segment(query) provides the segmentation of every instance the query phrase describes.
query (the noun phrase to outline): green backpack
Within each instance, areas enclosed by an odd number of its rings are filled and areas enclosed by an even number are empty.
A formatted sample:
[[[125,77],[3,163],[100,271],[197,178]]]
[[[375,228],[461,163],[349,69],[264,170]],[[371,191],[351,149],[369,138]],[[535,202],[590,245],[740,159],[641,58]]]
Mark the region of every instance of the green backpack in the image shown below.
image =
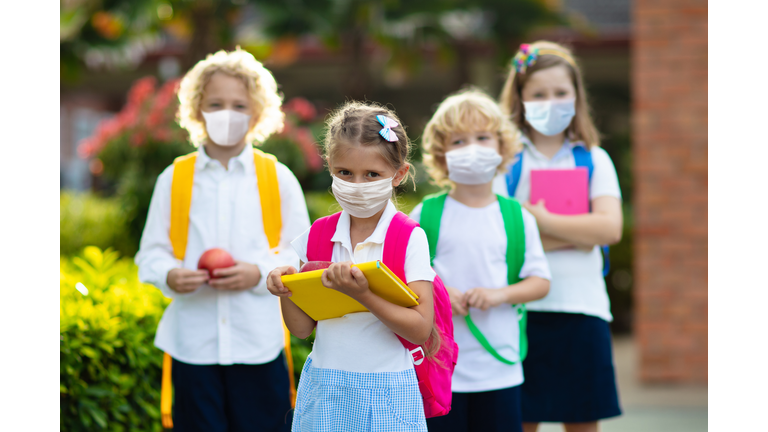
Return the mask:
[[[507,245],[506,258],[508,269],[507,279],[509,285],[515,284],[521,280],[519,276],[525,257],[525,234],[520,203],[515,199],[497,195],[507,236]],[[426,196],[423,201],[419,224],[426,234],[428,239],[431,264],[435,257],[439,236],[440,224],[446,198],[447,191]],[[512,361],[501,356],[492,346],[474,323],[469,314],[465,317],[468,328],[481,345],[493,356],[500,361],[506,364],[512,365],[523,361],[527,355],[528,345],[526,330],[527,324],[527,313],[525,304],[511,305],[518,310],[520,339],[519,344],[519,351],[520,355],[518,361]]]

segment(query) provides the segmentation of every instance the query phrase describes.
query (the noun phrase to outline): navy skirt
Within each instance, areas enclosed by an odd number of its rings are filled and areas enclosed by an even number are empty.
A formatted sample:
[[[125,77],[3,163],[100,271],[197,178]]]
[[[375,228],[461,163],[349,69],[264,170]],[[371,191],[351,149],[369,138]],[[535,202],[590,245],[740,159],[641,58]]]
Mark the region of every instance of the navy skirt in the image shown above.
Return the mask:
[[[583,314],[529,311],[527,332],[529,345],[528,355],[523,364],[525,381],[522,385],[522,422],[556,422],[569,423],[590,422],[621,415],[612,356],[612,346],[609,324],[603,319]]]

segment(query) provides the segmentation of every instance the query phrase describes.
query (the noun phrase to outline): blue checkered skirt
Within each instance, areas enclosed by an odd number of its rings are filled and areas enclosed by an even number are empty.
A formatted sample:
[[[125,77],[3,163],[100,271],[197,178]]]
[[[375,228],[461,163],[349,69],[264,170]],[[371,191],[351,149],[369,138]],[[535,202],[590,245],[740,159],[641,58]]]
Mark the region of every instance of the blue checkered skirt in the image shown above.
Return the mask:
[[[422,401],[414,369],[397,372],[362,373],[331,369],[313,368],[311,355],[305,363],[299,383],[296,406],[293,419],[292,431],[304,432],[315,431],[365,431],[378,432],[415,431],[426,432],[427,428]]]

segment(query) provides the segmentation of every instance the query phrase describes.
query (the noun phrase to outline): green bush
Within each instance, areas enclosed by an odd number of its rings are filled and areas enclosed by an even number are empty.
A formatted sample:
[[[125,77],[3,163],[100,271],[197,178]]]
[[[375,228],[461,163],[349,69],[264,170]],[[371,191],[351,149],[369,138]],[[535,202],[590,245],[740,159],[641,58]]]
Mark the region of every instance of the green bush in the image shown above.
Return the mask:
[[[97,247],[89,246],[78,256],[71,258],[62,257],[60,263],[60,431],[108,430],[113,431],[162,431],[159,409],[162,352],[153,346],[154,335],[160,318],[169,301],[156,288],[139,282],[135,264],[128,258],[118,259],[118,253],[108,249],[103,252]]]
[[[60,255],[70,256],[80,252],[86,245],[93,245],[103,249],[110,247],[127,256],[133,256],[136,251],[136,242],[131,239],[129,233],[129,219],[133,213],[131,209],[126,208],[120,198],[103,198],[92,193],[74,192],[65,191],[60,194]]]

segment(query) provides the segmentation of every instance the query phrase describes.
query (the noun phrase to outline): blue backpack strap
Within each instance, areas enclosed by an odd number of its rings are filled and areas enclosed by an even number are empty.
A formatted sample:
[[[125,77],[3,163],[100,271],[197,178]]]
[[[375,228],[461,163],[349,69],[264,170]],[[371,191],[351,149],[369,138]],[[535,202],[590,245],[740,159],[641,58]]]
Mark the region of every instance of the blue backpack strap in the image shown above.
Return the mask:
[[[508,194],[510,197],[514,197],[517,188],[521,177],[523,154],[523,150],[514,156],[516,158],[515,162],[507,173],[506,176]]]
[[[576,167],[587,167],[589,179],[591,181],[594,169],[593,159],[590,151],[583,146],[579,145],[575,145],[572,150],[573,155]],[[603,277],[607,276],[610,268],[609,251],[609,245],[602,245],[601,248],[603,255],[604,262],[603,273]]]

